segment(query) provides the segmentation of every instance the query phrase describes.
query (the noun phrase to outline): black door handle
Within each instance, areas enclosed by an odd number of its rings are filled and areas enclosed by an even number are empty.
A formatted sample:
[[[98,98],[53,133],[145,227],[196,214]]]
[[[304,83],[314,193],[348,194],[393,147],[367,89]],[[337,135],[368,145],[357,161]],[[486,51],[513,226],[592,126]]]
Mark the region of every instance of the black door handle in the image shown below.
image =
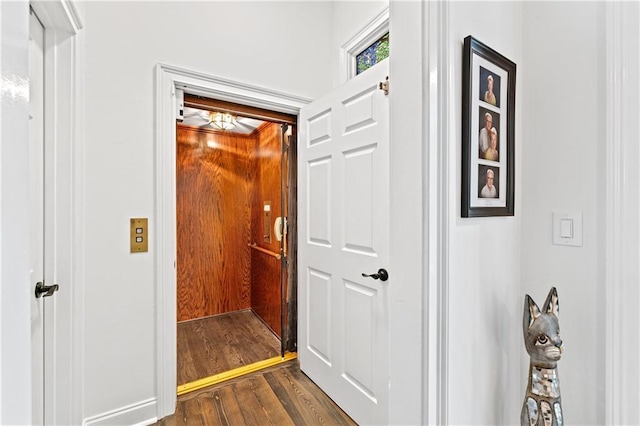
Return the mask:
[[[389,277],[389,276],[388,272],[384,269],[380,268],[377,273],[372,274],[368,274],[362,273],[363,278],[364,277],[370,277],[376,280],[379,279],[382,281],[387,281]]]
[[[45,283],[39,281],[36,285],[35,290],[35,294],[36,298],[53,296],[52,295],[59,289],[59,285],[55,284],[48,286],[43,284]]]

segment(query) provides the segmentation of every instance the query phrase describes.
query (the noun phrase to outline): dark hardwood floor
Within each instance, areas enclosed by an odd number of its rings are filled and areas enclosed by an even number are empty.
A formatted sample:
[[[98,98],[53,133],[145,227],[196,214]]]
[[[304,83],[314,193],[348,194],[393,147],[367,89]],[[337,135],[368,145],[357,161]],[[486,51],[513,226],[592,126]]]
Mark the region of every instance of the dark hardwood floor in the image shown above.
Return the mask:
[[[214,316],[201,319],[179,322],[177,326],[177,380],[180,385],[280,355],[280,341],[268,327],[250,310],[243,310]]]
[[[157,425],[162,426],[205,425],[357,425],[348,416],[301,371],[297,359],[289,362],[234,379],[202,390],[183,395],[178,398],[175,414],[160,420]]]

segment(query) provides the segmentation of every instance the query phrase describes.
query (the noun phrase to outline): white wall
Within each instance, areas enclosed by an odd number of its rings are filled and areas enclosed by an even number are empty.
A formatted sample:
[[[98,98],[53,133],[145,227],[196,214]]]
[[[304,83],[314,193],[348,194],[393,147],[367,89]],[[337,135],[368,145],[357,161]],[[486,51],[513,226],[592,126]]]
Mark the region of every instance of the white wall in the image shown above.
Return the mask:
[[[522,342],[521,320],[520,257],[521,249],[522,187],[521,183],[523,134],[522,129],[522,114],[525,96],[522,91],[523,69],[522,25],[523,19],[522,3],[512,2],[482,2],[451,2],[449,11],[450,41],[452,68],[451,92],[449,202],[450,216],[449,225],[449,372],[448,419],[450,424],[518,424],[524,389],[521,378],[521,362],[524,346]],[[460,193],[461,189],[461,100],[463,39],[468,35],[472,35],[516,63],[517,67],[515,150],[515,217],[461,218]],[[490,20],[480,19],[490,13]]]
[[[560,320],[566,350],[559,364],[565,420],[575,424],[605,424],[606,369],[605,358],[605,302],[610,295],[605,293],[606,193],[606,102],[605,7],[603,2],[581,2],[453,3],[450,7],[450,32],[454,70],[452,96],[454,118],[460,115],[459,91],[462,39],[470,33],[517,63],[516,144],[516,194],[515,217],[507,219],[459,219],[460,149],[459,122],[452,119],[451,188],[449,340],[449,420],[451,424],[517,424],[525,388],[528,359],[522,340],[521,320],[524,294],[528,293],[541,304],[552,284],[558,288],[562,308]],[[583,246],[578,248],[551,245],[551,214],[555,211],[581,211],[584,217]],[[637,291],[628,289],[637,277],[637,269],[626,256],[629,274],[621,293],[637,300]],[[636,160],[622,162],[630,170],[621,175],[636,182]],[[637,197],[622,204],[629,208],[627,215],[637,209]],[[637,336],[626,343],[637,354],[639,340]],[[637,233],[637,222],[625,216],[630,231]],[[492,25],[486,25],[478,17],[491,12]],[[635,321],[638,315],[630,312],[619,317]],[[617,354],[623,362],[630,361],[622,354]],[[619,389],[628,389],[628,384],[618,384]],[[491,253],[490,261],[485,260],[484,253]],[[638,252],[635,243],[628,248]]]
[[[148,217],[153,230],[154,192],[154,66],[161,62],[311,98],[328,91],[335,65],[327,32],[331,27],[332,11],[329,3],[215,2],[87,2],[85,6],[86,74],[85,88],[86,110],[86,209],[85,256],[86,260],[85,317],[85,419],[155,397],[155,290],[153,253],[129,254],[129,217]],[[154,246],[154,235],[150,235],[150,248]]]
[[[604,4],[593,2],[532,2],[525,4],[523,28],[526,72],[523,76],[525,102],[523,106],[522,175],[522,269],[521,273],[522,291],[542,303],[551,285],[557,286],[560,302],[560,325],[566,350],[559,364],[564,416],[570,424],[604,424],[605,376],[604,358],[605,344],[605,294],[604,290],[605,242],[604,226],[606,153],[606,119],[604,29]],[[552,244],[552,212],[578,211],[583,213],[583,247],[566,247]]]

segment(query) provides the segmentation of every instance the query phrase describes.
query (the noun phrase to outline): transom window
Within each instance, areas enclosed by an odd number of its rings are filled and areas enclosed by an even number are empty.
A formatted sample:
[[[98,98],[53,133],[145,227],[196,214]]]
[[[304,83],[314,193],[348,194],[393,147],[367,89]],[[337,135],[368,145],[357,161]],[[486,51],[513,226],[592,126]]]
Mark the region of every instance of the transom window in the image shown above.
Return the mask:
[[[363,72],[385,59],[389,57],[389,7],[382,10],[358,31],[341,47],[340,81],[343,83]]]
[[[365,49],[356,55],[356,75],[361,73],[385,59],[389,57],[389,34],[388,32],[381,37]]]

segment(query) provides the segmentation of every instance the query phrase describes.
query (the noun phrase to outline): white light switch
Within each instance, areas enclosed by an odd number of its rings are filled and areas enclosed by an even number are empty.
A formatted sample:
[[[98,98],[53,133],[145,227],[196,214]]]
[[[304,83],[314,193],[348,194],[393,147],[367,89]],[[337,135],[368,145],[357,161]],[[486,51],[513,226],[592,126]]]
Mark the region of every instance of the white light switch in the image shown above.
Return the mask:
[[[573,220],[571,219],[561,219],[560,222],[560,237],[563,238],[573,238]]]
[[[569,246],[582,246],[582,212],[553,212],[553,244]]]

